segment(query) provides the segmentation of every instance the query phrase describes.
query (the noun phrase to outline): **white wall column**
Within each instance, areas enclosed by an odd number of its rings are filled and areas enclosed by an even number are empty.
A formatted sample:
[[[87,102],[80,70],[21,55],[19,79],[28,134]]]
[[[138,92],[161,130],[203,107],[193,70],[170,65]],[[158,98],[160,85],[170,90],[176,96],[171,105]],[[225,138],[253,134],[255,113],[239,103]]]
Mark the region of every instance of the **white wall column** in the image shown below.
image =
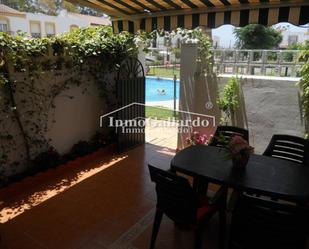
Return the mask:
[[[197,61],[198,53],[197,44],[182,44],[181,51],[180,81],[179,111],[191,112],[189,114],[180,112],[179,116],[180,120],[193,120],[197,119],[210,121],[208,127],[193,127],[192,130],[201,132],[201,133],[209,135],[214,133],[216,126],[220,120],[220,111],[216,103],[218,96],[218,86],[216,78],[211,75],[207,75],[199,72],[199,66]],[[186,139],[191,133],[178,133],[178,149],[183,149],[186,145]],[[207,118],[206,115],[210,115]],[[196,113],[198,114],[191,114]]]
[[[193,110],[194,102],[195,72],[196,74],[197,68],[197,56],[198,54],[197,49],[197,45],[195,44],[182,44],[181,49],[181,53],[180,76],[180,94],[179,109],[184,111],[188,111]]]
[[[144,51],[144,46],[139,46],[138,53],[138,59],[141,63],[143,67],[145,75],[146,75],[146,55]]]

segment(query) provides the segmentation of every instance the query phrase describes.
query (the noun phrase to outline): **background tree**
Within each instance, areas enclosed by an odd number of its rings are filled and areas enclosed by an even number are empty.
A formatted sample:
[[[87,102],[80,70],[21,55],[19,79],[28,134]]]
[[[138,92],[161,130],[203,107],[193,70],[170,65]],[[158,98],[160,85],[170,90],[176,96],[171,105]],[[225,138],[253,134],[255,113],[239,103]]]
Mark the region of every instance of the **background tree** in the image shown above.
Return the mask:
[[[79,6],[78,8],[80,13],[83,14],[97,16],[103,16],[103,13],[94,9],[87,7],[83,6]]]
[[[77,6],[71,3],[66,1],[62,1],[62,3],[61,8],[65,9],[70,12],[76,13],[80,13],[81,11]]]
[[[262,25],[258,24],[251,24],[241,28],[235,28],[233,32],[235,35],[237,40],[236,43],[236,47],[242,49],[270,49],[277,48],[281,42],[282,40],[282,36],[280,32],[271,27],[266,27]]]
[[[0,0],[0,3],[3,4],[4,4],[12,8],[16,9],[20,11],[29,12],[35,12],[35,1],[29,0]]]
[[[290,45],[287,48],[287,50],[309,50],[309,40],[307,40],[303,43],[298,43]],[[289,62],[293,62],[293,60],[300,60],[302,62],[306,63],[306,61],[303,57],[297,58],[295,58],[295,53],[288,51],[283,53],[283,57],[284,61]]]
[[[61,5],[60,1],[48,0],[40,0],[35,4],[36,10],[36,12],[40,12],[49,15],[57,15],[57,13]]]
[[[21,11],[35,13],[43,13],[49,15],[57,15],[62,9],[66,9],[70,12],[85,14],[90,15],[101,16],[104,14],[101,12],[97,11],[97,10],[82,6],[76,5],[73,4],[64,0],[0,0],[0,3]]]
[[[296,43],[288,46],[287,49],[290,50],[309,50],[309,40],[305,40],[305,42],[303,43]]]

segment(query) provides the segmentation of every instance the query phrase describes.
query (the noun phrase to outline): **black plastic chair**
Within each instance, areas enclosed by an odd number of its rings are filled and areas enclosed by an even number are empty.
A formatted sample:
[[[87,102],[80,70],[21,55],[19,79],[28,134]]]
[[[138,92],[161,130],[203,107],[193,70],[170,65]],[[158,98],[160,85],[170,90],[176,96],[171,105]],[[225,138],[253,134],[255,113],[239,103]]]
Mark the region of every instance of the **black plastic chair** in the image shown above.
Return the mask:
[[[309,217],[307,208],[279,203],[244,195],[241,195],[238,199],[232,213],[232,217],[229,244],[229,249],[279,249],[302,249],[306,248],[306,243],[309,233]]]
[[[300,137],[288,135],[273,135],[273,136],[268,146],[263,154],[263,155],[267,156],[274,157],[299,163],[304,165],[309,166],[309,140]]]
[[[220,137],[224,137],[226,141],[229,141],[231,137],[236,135],[240,136],[249,143],[249,134],[248,130],[242,128],[231,126],[218,126],[214,135],[214,137],[210,144],[208,145],[212,146],[216,146],[221,147],[225,145],[221,140],[220,142]]]
[[[159,229],[163,215],[164,214],[177,224],[182,225],[194,225],[195,231],[195,243],[194,248],[199,249],[202,247],[203,237],[203,233],[205,226],[212,216],[219,210],[220,228],[220,247],[223,248],[224,244],[226,217],[225,210],[227,193],[226,189],[222,187],[215,195],[212,199],[204,198],[200,198],[190,185],[187,179],[170,172],[165,171],[149,165],[151,180],[156,183],[157,204],[151,240],[150,249],[154,248]]]

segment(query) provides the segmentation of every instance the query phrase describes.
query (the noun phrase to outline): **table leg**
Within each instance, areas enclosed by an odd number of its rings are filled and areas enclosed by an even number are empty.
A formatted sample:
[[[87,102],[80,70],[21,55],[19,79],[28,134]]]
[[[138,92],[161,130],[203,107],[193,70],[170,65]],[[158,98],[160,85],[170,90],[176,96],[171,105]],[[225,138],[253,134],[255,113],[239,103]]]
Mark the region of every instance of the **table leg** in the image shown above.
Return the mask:
[[[193,187],[194,191],[200,195],[207,195],[208,185],[208,181],[205,180],[205,179],[198,177],[194,177],[193,182]]]

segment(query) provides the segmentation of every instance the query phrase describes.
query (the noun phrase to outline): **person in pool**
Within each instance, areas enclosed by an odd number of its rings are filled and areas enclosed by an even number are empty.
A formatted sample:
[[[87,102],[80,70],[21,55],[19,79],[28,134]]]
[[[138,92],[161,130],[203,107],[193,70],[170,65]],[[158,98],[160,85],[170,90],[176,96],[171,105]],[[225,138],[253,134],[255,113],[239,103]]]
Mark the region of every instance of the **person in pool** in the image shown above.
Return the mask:
[[[165,89],[157,89],[158,94],[162,95],[166,95],[166,93]]]

